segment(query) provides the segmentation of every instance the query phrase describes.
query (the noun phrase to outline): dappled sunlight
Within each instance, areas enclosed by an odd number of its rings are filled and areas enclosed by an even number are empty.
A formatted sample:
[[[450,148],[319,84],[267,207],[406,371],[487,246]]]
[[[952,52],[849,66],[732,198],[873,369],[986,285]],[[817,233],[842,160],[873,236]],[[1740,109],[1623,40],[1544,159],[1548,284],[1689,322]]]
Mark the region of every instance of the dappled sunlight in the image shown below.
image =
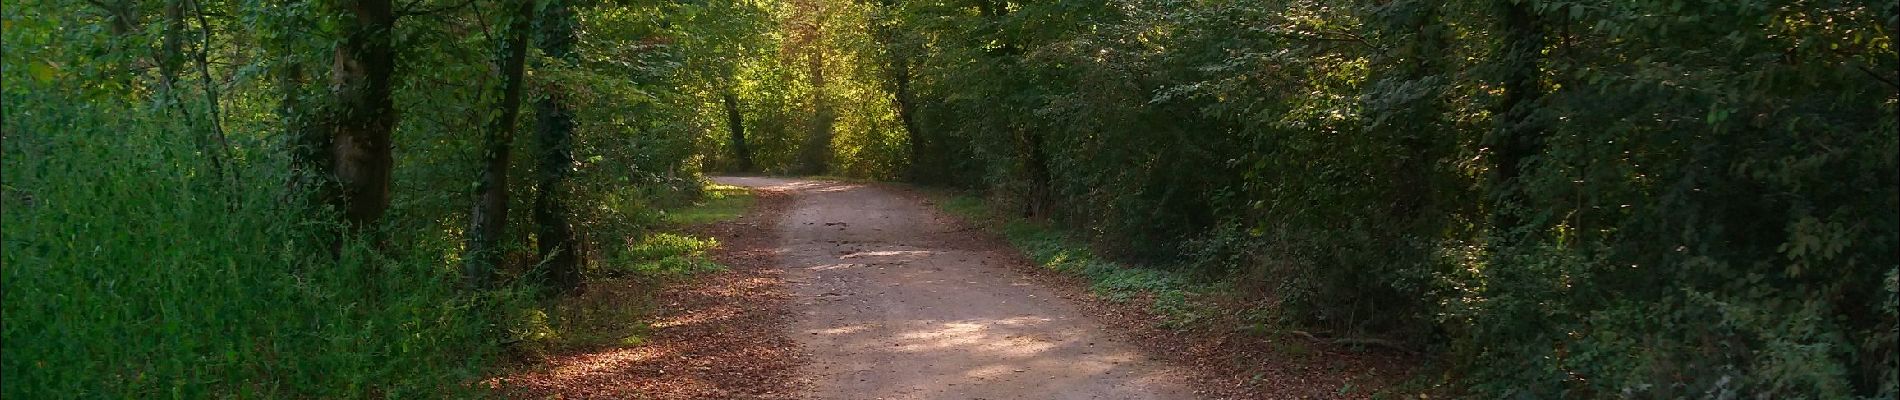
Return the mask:
[[[716,322],[732,318],[739,314],[740,308],[735,305],[719,305],[685,314],[660,319],[651,324],[653,328],[668,328],[700,323]]]
[[[845,263],[840,263],[838,264],[828,264],[809,267],[805,269],[816,271],[825,271],[843,269],[860,267],[865,266],[865,264]]]
[[[780,225],[786,229],[782,267],[799,287],[795,292],[802,306],[794,337],[815,362],[816,398],[953,399],[986,398],[1170,398],[1156,393],[1178,393],[1174,372],[1146,360],[1138,351],[1103,335],[1058,294],[1039,289],[1028,278],[1000,265],[1015,260],[986,243],[948,235],[926,207],[873,186],[827,183],[801,187],[805,196]]]
[[[995,364],[976,368],[965,371],[962,375],[967,377],[983,379],[994,378],[1012,373],[1016,369],[1012,366],[1003,364]]]
[[[796,180],[780,178],[754,177],[712,177],[713,181],[721,184],[767,190],[782,191],[800,191],[829,188],[837,186],[847,186],[833,182],[810,180]],[[855,187],[860,185],[847,185]]]
[[[957,393],[972,386],[1000,385],[1070,387],[1103,380],[1118,382],[1161,379],[1160,371],[1138,367],[1144,358],[1132,350],[1116,347],[1099,347],[1090,333],[1060,325],[1053,317],[1023,316],[953,320],[918,320],[844,324],[806,330],[816,349],[853,354],[855,359],[883,360],[836,365],[834,373],[847,375],[843,382],[870,382],[868,375],[891,381],[889,374],[916,377],[911,380],[859,384],[872,392],[907,394],[893,398],[949,398],[942,394]]]
[[[798,180],[783,178],[732,176],[718,176],[710,178],[712,181],[722,185],[727,185],[777,191],[801,191],[828,188],[836,186],[860,186],[858,185],[847,185],[834,182],[815,180]]]
[[[814,331],[813,334],[834,335],[851,334],[865,331],[872,328],[874,326],[867,324],[858,324],[854,325],[851,325]]]
[[[831,184],[829,185],[825,185],[821,187],[813,188],[811,191],[823,193],[840,192],[852,190],[864,187],[863,185],[857,184]]]
[[[983,324],[971,322],[941,323],[940,328],[907,332],[898,334],[897,338],[916,341],[929,341],[949,345],[958,345],[973,344],[984,337],[982,332],[987,328]]]
[[[1030,325],[1049,322],[1051,318],[1041,317],[1022,316],[1016,317],[1002,319],[994,321],[996,324],[1013,326]]]
[[[801,181],[797,182],[773,185],[764,187],[766,189],[776,190],[799,191],[828,187],[829,183],[817,181]]]
[[[636,347],[614,349],[606,351],[575,356],[564,359],[550,371],[550,379],[565,381],[577,380],[591,376],[609,373],[627,364],[645,361],[652,359],[657,355],[653,349]]]
[[[1025,358],[1036,357],[1061,345],[1075,341],[1077,335],[1067,332],[1057,332],[1055,338],[1049,338],[1046,333],[1039,335],[1033,332],[1044,329],[1038,325],[1050,322],[1049,318],[1021,316],[1008,318],[972,320],[936,323],[924,321],[910,323],[921,327],[896,333],[897,342],[892,345],[893,351],[914,353],[945,350],[956,351],[982,350],[999,357],[1010,358]]]
[[[910,250],[888,250],[884,251],[875,251],[859,252],[843,255],[838,258],[843,259],[849,259],[871,257],[892,257],[899,258],[899,261],[909,261],[923,258],[937,253],[932,251]]]

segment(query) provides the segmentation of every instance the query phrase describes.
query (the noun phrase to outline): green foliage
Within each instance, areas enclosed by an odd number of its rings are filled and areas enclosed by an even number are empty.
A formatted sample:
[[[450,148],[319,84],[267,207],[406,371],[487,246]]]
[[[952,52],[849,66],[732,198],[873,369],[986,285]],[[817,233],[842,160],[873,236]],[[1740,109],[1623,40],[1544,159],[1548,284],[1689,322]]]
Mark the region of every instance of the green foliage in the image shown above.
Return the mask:
[[[725,122],[719,94],[730,91],[738,98],[756,170],[781,174],[816,175],[826,174],[858,178],[895,178],[905,165],[906,138],[901,134],[901,124],[879,77],[880,69],[872,59],[874,42],[869,27],[874,10],[866,3],[823,0],[776,2],[740,2],[706,5],[704,11],[720,13],[716,20],[708,20],[702,29],[719,41],[699,39],[718,56],[697,80],[700,107],[695,119],[724,128]],[[708,132],[699,146],[709,165],[726,171],[738,168],[725,131]]]
[[[1215,289],[1250,300],[1254,323],[1393,338],[1441,356],[1472,397],[1893,397],[1900,383],[1895,292],[1900,291],[1900,153],[1895,45],[1899,8],[1854,1],[1353,0],[756,1],[591,3],[575,7],[575,57],[529,56],[528,100],[559,100],[576,118],[570,143],[513,142],[513,155],[572,152],[574,162],[513,162],[509,209],[530,210],[540,173],[568,177],[549,197],[564,203],[589,272],[669,275],[709,269],[702,240],[653,233],[656,227],[730,219],[749,201],[720,187],[705,193],[700,169],[737,169],[723,98],[736,98],[756,167],[768,172],[911,179],[980,189],[991,201],[946,199],[945,209],[1008,220],[997,228],[1045,267],[1085,276],[1104,297],[1143,300],[1182,327],[1208,316],[1196,296]],[[331,211],[305,202],[326,187],[292,171],[308,130],[322,135],[346,107],[327,86],[352,20],[346,4],[24,0],[0,7],[4,151],[5,390],[7,397],[440,397],[474,381],[504,335],[578,338],[589,343],[639,337],[627,313],[642,309],[597,296],[526,307],[515,290],[469,291],[455,280],[482,136],[502,86],[493,59],[508,2],[400,1],[393,41],[394,162],[389,208],[373,228],[339,228]],[[539,274],[534,223],[520,211],[502,235],[504,283]],[[662,212],[706,195],[702,208]]]
[[[703,203],[646,212],[641,222],[632,223],[638,239],[629,239],[625,246],[605,248],[590,280],[590,290],[580,295],[543,301],[538,307],[513,309],[506,322],[508,336],[519,343],[515,349],[531,354],[544,354],[618,346],[639,346],[652,333],[647,318],[657,306],[652,299],[662,284],[704,273],[722,271],[728,268],[714,261],[708,252],[720,246],[716,240],[665,231],[688,225],[714,222],[737,217],[749,206],[751,197],[747,189],[709,183]]]
[[[402,14],[391,33],[398,67],[392,81],[395,119],[389,210],[371,227],[341,228],[333,211],[310,203],[313,177],[293,170],[293,154],[302,154],[301,128],[326,124],[337,104],[328,86],[345,16],[333,4],[314,2],[234,3],[31,0],[0,7],[7,51],[0,55],[4,184],[4,348],[5,398],[425,398],[481,396],[481,382],[506,346],[533,346],[533,332],[559,332],[581,343],[638,336],[623,324],[642,307],[562,306],[564,299],[541,300],[518,285],[539,272],[529,204],[533,201],[536,142],[514,140],[510,185],[512,217],[503,236],[503,281],[484,291],[466,287],[458,270],[483,131],[498,109],[500,77],[492,61],[513,2],[397,2]],[[677,88],[690,77],[680,66],[698,50],[670,45],[671,5],[617,2],[580,8],[580,56],[572,63],[531,54],[527,99],[560,97],[578,111],[567,190],[553,194],[568,204],[584,257],[598,269],[611,242],[623,248],[663,223],[661,205],[691,201],[701,194],[694,146],[708,127],[675,116],[697,112]],[[705,270],[704,245],[655,244],[650,253],[680,250],[672,270]],[[183,59],[170,78],[153,65]],[[635,293],[603,287],[593,293]],[[179,6],[175,26],[167,10]]]
[[[706,252],[718,246],[717,241],[670,233],[656,233],[647,236],[632,244],[625,252],[621,252],[608,263],[607,273],[611,275],[629,274],[633,275],[659,278],[690,275],[698,273],[724,270],[725,267],[714,262]]]
[[[601,238],[617,238],[619,242],[598,244],[599,256],[591,269],[610,277],[667,278],[721,270],[725,267],[715,264],[705,252],[717,246],[717,241],[661,231],[675,230],[680,227],[712,223],[738,218],[748,211],[754,199],[746,188],[708,183],[695,203],[680,195],[664,196],[660,194],[622,193],[609,197],[602,209],[612,217],[603,218],[613,223],[596,226]]]
[[[933,181],[981,187],[1003,208],[1071,229],[1103,256],[1227,282],[1269,309],[1249,311],[1262,321],[1348,334],[1393,337],[1443,355],[1474,397],[1636,397],[1741,396],[1828,398],[1892,396],[1899,382],[1889,284],[1900,262],[1895,120],[1894,8],[1861,2],[1497,1],[1274,1],[1072,0],[1041,2],[923,0],[885,3],[881,62],[909,61],[927,153],[915,158]],[[1024,225],[1005,230],[1029,255],[1053,267],[1088,274],[1106,262]],[[1140,272],[1100,272],[1109,288],[1141,288],[1157,279]],[[1529,78],[1508,84],[1528,64]]]
[[[439,255],[458,243],[437,236],[393,241],[380,253],[363,241],[347,241],[336,259],[310,248],[323,248],[320,230],[286,202],[285,174],[250,168],[241,175],[218,175],[177,122],[149,117],[114,102],[86,102],[44,95],[46,87],[7,75],[4,215],[4,347],[5,395],[11,398],[284,397],[429,397],[464,393],[499,349],[484,327],[491,321],[484,311],[516,304],[515,296],[502,291],[472,299],[457,290],[458,276]],[[283,166],[283,156],[240,152],[253,165]],[[241,149],[264,144],[244,140],[233,145]]]
[[[741,217],[750,209],[756,198],[744,187],[713,184],[706,187],[705,194],[699,202],[691,206],[666,211],[665,220],[671,224],[692,226],[725,221]]]
[[[938,205],[947,212],[997,232],[1041,267],[1088,279],[1092,293],[1114,302],[1141,301],[1156,313],[1165,317],[1163,327],[1184,328],[1192,326],[1214,312],[1210,305],[1193,301],[1198,295],[1214,290],[1210,286],[1194,281],[1179,273],[1150,268],[1139,268],[1099,258],[1084,244],[1074,240],[1069,232],[1046,224],[1012,218],[996,213],[979,198],[968,196],[942,197]]]
[[[509,309],[504,326],[512,351],[533,356],[542,356],[620,346],[637,346],[646,342],[653,330],[646,318],[658,305],[654,304],[651,285],[631,279],[597,279],[590,283],[589,291],[576,296],[565,297],[543,301],[538,307],[521,307]]]

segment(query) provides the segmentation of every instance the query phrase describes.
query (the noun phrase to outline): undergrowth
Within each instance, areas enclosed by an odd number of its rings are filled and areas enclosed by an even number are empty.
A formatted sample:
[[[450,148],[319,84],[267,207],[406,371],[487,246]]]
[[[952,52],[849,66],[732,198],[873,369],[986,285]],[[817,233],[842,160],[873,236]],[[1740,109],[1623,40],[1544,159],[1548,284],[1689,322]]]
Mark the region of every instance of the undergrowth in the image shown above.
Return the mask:
[[[4,275],[4,398],[434,398],[463,396],[499,347],[488,331],[490,310],[512,308],[525,296],[503,289],[474,299],[458,288],[459,272],[441,255],[458,245],[438,235],[406,235],[392,230],[380,246],[352,237],[334,257],[326,251],[330,227],[311,223],[286,189],[283,160],[271,154],[239,153],[252,167],[239,174],[218,171],[190,136],[152,127],[173,127],[170,122],[73,111],[67,103],[9,102],[5,154],[4,251],[0,251],[0,275]]]
[[[751,207],[755,199],[746,188],[735,186],[716,184],[709,184],[704,188],[702,200],[690,206],[663,211],[664,221],[677,225],[698,225],[725,221],[735,219],[743,215]]]
[[[1184,274],[1167,270],[1128,265],[1098,257],[1086,244],[1071,233],[1047,223],[1006,217],[996,213],[981,199],[965,195],[952,195],[937,202],[943,210],[1000,235],[1041,267],[1087,279],[1094,294],[1110,301],[1120,303],[1139,301],[1152,312],[1164,317],[1161,327],[1172,329],[1185,329],[1203,322],[1215,312],[1213,306],[1198,300],[1218,290],[1216,285],[1194,281]]]
[[[625,230],[639,232],[621,246],[604,250],[596,267],[590,269],[589,286],[583,294],[543,302],[537,307],[520,309],[510,316],[510,334],[516,341],[515,350],[526,355],[534,356],[607,347],[643,345],[653,332],[647,318],[659,309],[654,297],[664,284],[692,278],[701,274],[722,271],[728,268],[713,260],[710,252],[720,245],[717,240],[681,233],[688,227],[735,219],[743,215],[755,201],[746,188],[714,184],[705,186],[704,197],[695,202],[674,202],[673,206],[653,211],[651,216],[639,219],[644,225]]]

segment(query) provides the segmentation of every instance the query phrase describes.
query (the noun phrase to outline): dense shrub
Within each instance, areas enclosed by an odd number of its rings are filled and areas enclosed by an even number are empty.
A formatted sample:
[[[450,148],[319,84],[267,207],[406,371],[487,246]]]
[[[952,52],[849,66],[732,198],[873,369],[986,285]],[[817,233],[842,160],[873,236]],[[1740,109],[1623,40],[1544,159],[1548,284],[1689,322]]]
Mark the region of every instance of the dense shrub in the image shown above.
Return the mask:
[[[894,27],[878,61],[915,73],[888,77],[914,89],[920,128],[909,133],[931,150],[912,159],[924,179],[978,185],[1015,212],[1080,228],[1102,253],[1225,282],[1270,308],[1256,314],[1337,334],[1389,336],[1448,357],[1453,375],[1477,397],[1809,397],[1892,396],[1896,383],[1894,288],[1900,238],[1895,109],[1894,7],[1857,2],[1497,1],[1268,1],[1076,0],[1072,1],[887,1],[872,25]]]
[[[611,255],[659,224],[659,207],[700,196],[694,146],[708,127],[668,116],[692,114],[694,94],[671,89],[692,81],[678,62],[692,49],[652,45],[655,38],[698,26],[659,19],[670,11],[654,5],[606,4],[579,7],[551,1],[543,8],[571,11],[584,57],[554,57],[543,51],[522,52],[531,72],[520,103],[566,104],[572,125],[561,135],[537,135],[561,124],[529,124],[554,113],[502,101],[505,37],[529,37],[520,2],[405,2],[388,30],[368,29],[351,2],[170,2],[27,0],[0,7],[6,46],[0,77],[0,174],[1,277],[5,322],[0,364],[6,398],[478,398],[505,345],[529,339],[516,328],[542,307],[564,307],[536,285],[553,255],[574,255],[597,272]],[[501,280],[477,284],[463,271],[473,195],[485,156],[484,132],[518,136],[497,146],[516,155],[499,187],[515,217],[498,236]],[[342,123],[367,114],[382,114],[388,146],[387,187],[355,186],[335,170],[375,167],[372,145],[326,170],[312,154],[344,147],[312,145],[310,138],[373,137],[372,127]],[[387,105],[343,96],[364,87],[365,38],[388,40]],[[583,244],[536,251],[551,240],[538,225],[558,218]],[[517,106],[523,114],[514,126],[494,122],[501,110]],[[378,188],[387,206],[374,213],[353,213],[376,200]]]
[[[285,175],[260,168],[218,173],[178,123],[133,116],[119,104],[76,102],[32,95],[42,87],[9,80],[6,157],[4,280],[5,396],[25,398],[266,397],[358,397],[369,393],[397,397],[430,397],[467,390],[497,349],[482,309],[508,303],[505,296],[479,302],[457,290],[457,274],[439,255],[456,244],[428,236],[391,243],[383,253],[352,240],[335,260],[323,253],[322,230],[286,203]],[[282,165],[284,158],[263,154],[241,154],[249,165]]]

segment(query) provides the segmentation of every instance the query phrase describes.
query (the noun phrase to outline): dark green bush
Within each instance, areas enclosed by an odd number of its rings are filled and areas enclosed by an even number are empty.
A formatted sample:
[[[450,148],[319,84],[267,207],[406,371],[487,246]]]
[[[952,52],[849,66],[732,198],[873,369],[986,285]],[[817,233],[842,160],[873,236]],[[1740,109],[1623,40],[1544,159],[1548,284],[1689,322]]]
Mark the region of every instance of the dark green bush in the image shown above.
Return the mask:
[[[1897,384],[1894,290],[1900,250],[1900,138],[1896,136],[1895,8],[1852,1],[1324,1],[1075,0],[1043,2],[895,2],[887,12],[898,33],[886,62],[911,61],[924,140],[937,152],[911,161],[939,173],[931,181],[976,183],[1008,211],[1078,229],[1100,254],[1222,280],[1269,307],[1253,315],[1339,334],[1387,336],[1448,358],[1452,375],[1476,397],[1823,398],[1894,396]],[[1030,239],[1029,255],[1082,273],[1095,261],[1072,261]]]
[[[77,102],[38,94],[37,87],[9,82],[6,117],[4,224],[4,390],[8,398],[431,397],[468,392],[498,348],[483,310],[507,303],[506,296],[478,302],[458,290],[458,273],[439,257],[440,249],[456,246],[437,237],[392,242],[387,252],[378,252],[353,239],[335,260],[324,253],[323,227],[310,224],[285,187],[286,177],[263,167],[219,174],[179,123],[137,116],[115,104]],[[251,165],[282,165],[283,159],[266,154],[240,154]]]

